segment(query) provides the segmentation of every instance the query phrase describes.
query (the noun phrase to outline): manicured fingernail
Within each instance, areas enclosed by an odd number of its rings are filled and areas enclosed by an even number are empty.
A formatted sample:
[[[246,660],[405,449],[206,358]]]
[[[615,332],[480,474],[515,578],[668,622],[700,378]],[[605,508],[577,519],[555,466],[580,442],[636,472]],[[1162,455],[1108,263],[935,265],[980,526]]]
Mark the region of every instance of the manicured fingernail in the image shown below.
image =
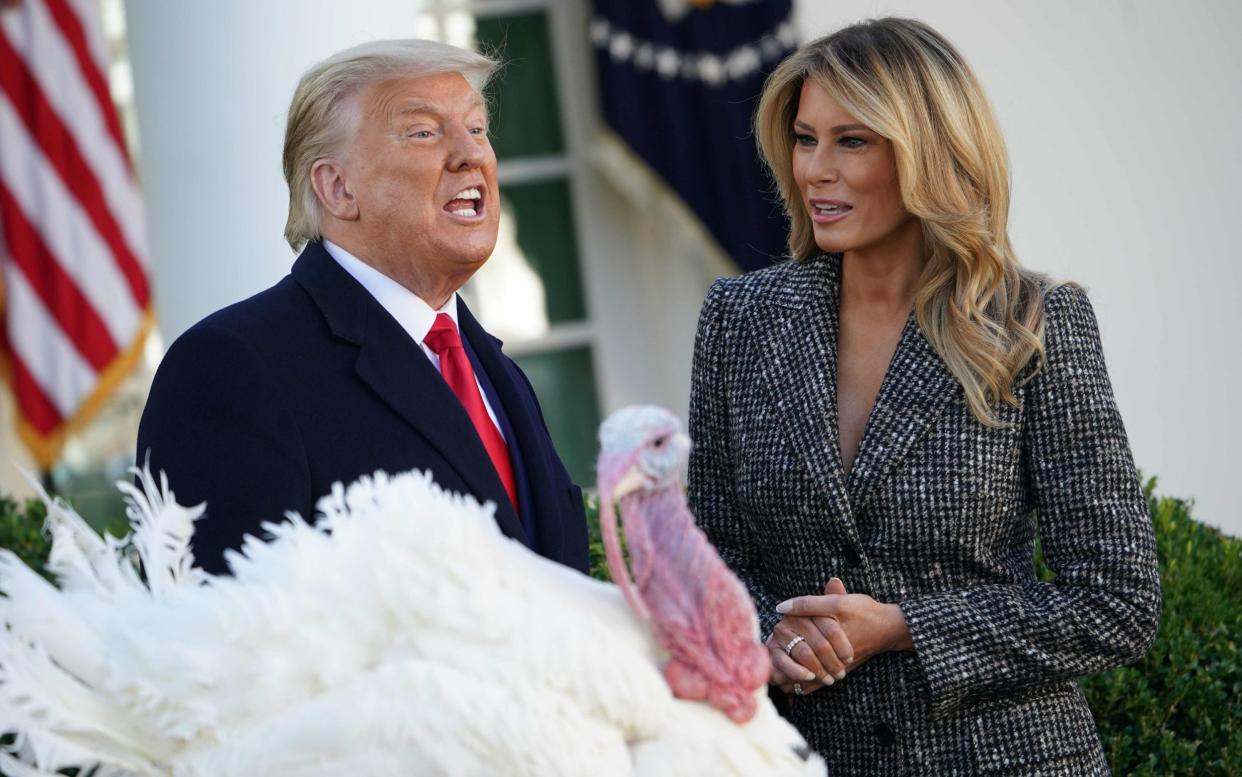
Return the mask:
[[[787,600],[780,603],[776,606],[776,612],[783,614],[788,613],[792,609],[792,605],[790,601]]]
[[[843,659],[842,659],[845,664],[850,664],[853,662],[854,658],[853,656],[850,656]]]
[[[833,677],[829,674],[824,674],[826,675],[822,678],[822,682],[827,686],[831,686],[834,682]]]
[[[836,674],[835,676],[837,680],[841,680],[845,678],[846,674],[846,673],[843,669],[842,671]]]
[[[804,680],[809,682],[811,681],[815,681],[817,678],[815,674],[809,670],[807,670],[804,677]]]

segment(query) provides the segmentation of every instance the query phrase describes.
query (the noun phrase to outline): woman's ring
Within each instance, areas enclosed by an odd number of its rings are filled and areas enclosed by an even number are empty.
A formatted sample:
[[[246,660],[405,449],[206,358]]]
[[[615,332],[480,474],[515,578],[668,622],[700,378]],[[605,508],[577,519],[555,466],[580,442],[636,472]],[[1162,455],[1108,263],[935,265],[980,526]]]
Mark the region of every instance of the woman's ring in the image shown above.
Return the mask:
[[[795,635],[784,648],[786,653],[792,658],[792,652],[796,645],[805,640],[802,635]]]
[[[794,694],[798,696],[803,696],[804,692],[800,683],[794,683],[793,688]]]

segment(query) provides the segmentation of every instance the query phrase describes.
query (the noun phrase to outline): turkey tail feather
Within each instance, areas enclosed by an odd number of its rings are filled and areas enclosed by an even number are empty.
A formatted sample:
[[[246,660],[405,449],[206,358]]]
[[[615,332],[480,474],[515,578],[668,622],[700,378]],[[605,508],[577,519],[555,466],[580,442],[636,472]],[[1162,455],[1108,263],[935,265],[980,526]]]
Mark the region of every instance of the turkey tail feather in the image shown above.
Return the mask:
[[[203,580],[203,572],[193,566],[194,559],[190,547],[194,522],[202,516],[205,510],[205,504],[184,508],[176,502],[174,493],[170,489],[166,474],[161,471],[158,485],[147,461],[141,469],[134,467],[130,470],[142,485],[141,490],[129,482],[119,481],[116,486],[126,495],[126,513],[133,527],[130,539],[140,558],[149,589],[156,598],[161,598],[181,584],[197,584]]]
[[[75,613],[69,612],[65,597],[23,565],[24,575],[11,575],[11,566],[21,563],[6,550],[0,560],[7,567],[0,583],[5,596],[0,603],[11,604],[16,600],[31,600],[29,582],[47,587],[47,595],[36,598],[42,614],[52,616],[51,622],[42,622],[28,611],[15,618],[16,607],[0,608],[0,621],[5,627],[0,633],[0,732],[16,732],[19,738],[9,749],[14,752],[28,752],[36,765],[57,769],[66,766],[99,763],[122,765],[139,774],[153,773],[147,765],[146,737],[133,725],[123,706],[112,697],[103,694],[69,668],[72,664],[87,670],[83,673],[98,682],[103,672],[100,656],[89,654],[100,642],[92,627],[74,628]]]

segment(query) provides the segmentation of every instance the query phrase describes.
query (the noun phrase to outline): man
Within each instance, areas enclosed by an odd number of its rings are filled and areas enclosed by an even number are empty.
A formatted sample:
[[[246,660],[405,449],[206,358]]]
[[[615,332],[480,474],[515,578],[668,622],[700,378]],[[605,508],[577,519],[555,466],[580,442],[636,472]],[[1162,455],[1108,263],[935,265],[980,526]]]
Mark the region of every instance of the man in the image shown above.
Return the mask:
[[[585,571],[589,562],[582,500],[552,446],[534,392],[523,374],[472,316],[456,292],[487,259],[495,246],[500,212],[495,157],[487,137],[487,107],[481,93],[495,66],[485,57],[436,42],[380,41],[346,50],[313,67],[301,80],[289,109],[283,167],[291,195],[286,237],[299,256],[290,274],[272,288],[201,320],[172,344],[157,373],[138,433],[137,458],[166,473],[181,504],[207,503],[207,514],[197,523],[193,547],[198,564],[210,572],[226,572],[223,553],[290,510],[312,517],[315,502],[337,483],[379,470],[430,469],[441,487],[495,503],[498,528],[548,558]]]

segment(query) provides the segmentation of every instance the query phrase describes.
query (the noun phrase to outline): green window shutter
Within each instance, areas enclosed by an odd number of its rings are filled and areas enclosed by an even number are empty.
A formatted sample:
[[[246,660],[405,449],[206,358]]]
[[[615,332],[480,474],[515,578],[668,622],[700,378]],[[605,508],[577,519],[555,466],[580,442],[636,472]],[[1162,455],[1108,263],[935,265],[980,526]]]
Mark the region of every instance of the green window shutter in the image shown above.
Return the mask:
[[[516,360],[530,380],[538,396],[551,435],[561,457],[575,482],[586,487],[595,483],[594,465],[597,447],[596,431],[600,420],[591,350],[588,346],[518,356]]]
[[[552,324],[584,320],[587,315],[584,300],[568,180],[555,180],[535,183],[501,185],[502,206],[515,220],[516,242],[523,255],[543,283],[547,317]]]
[[[546,14],[540,12],[513,16],[477,18],[475,34],[479,50],[500,60],[503,66],[490,91],[493,104],[493,117],[490,134],[498,158],[558,154],[564,151],[560,114]]]

